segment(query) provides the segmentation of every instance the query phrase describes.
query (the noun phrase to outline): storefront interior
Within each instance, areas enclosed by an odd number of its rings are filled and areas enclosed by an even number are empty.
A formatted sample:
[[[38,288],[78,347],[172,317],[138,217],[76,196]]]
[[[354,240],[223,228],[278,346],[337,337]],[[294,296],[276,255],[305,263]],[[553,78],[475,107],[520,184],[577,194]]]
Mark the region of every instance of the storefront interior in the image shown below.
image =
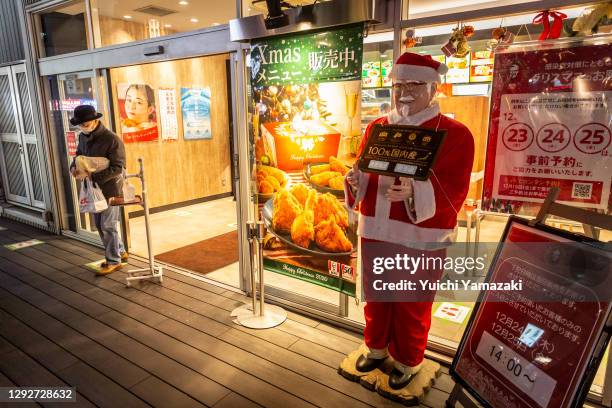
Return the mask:
[[[231,160],[233,139],[230,133],[230,113],[227,64],[227,54],[110,69],[110,85],[113,92],[113,108],[115,120],[126,142],[127,172],[131,174],[138,172],[138,159],[142,158],[145,164],[147,192],[151,215],[150,222],[153,251],[158,260],[203,274],[216,270],[218,265],[234,265],[233,277],[237,275],[238,249],[236,211]],[[147,256],[147,245],[144,218],[142,208],[130,206],[125,208],[129,229],[129,249],[136,255]],[[150,120],[137,124],[140,113],[147,107]],[[147,98],[146,91],[157,96],[148,104],[139,100]],[[215,252],[205,253],[211,244],[218,252],[216,257],[210,256]],[[145,133],[151,129],[156,129],[155,135],[150,136]],[[139,195],[138,180],[133,183]]]

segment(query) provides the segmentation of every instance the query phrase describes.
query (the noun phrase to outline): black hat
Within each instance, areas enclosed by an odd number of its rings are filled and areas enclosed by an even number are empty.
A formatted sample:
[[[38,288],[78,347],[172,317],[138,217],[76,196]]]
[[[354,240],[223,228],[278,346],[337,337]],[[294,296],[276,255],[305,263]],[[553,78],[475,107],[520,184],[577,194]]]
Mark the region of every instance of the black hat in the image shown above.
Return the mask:
[[[74,126],[93,120],[97,119],[103,116],[101,113],[97,112],[93,106],[89,105],[78,105],[74,110],[73,116],[70,120],[70,123]]]

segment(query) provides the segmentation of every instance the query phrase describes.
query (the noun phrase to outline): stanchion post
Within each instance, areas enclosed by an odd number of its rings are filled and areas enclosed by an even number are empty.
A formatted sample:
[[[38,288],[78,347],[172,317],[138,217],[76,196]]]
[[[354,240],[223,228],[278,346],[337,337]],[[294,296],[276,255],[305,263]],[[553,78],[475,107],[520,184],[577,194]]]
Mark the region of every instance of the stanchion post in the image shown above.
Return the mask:
[[[258,221],[256,225],[256,239],[258,250],[258,264],[259,286],[259,306],[260,304],[259,315],[264,317],[265,311],[265,295],[264,276],[263,253],[263,243],[265,235],[265,227],[263,221]]]
[[[235,322],[243,326],[254,329],[264,329],[274,327],[284,322],[287,318],[287,314],[285,310],[278,306],[265,304],[265,287],[264,276],[263,253],[263,244],[266,232],[264,224],[261,220],[254,224],[252,224],[253,247],[256,245],[257,250],[252,253],[252,257],[257,257],[257,266],[259,278],[259,311],[254,306],[252,311],[247,312],[248,308],[244,305],[233,310],[231,315],[236,317]],[[253,285],[253,306],[257,305],[256,304],[255,298],[256,294],[255,285]],[[252,274],[254,280],[254,270]]]
[[[143,158],[138,158],[139,166],[140,171],[139,174],[141,180],[142,190],[142,199],[144,211],[145,224],[145,228],[147,244],[149,264],[151,275],[155,275],[154,262],[154,257],[152,245],[150,228],[149,219],[149,209],[147,197],[147,191],[144,172]]]

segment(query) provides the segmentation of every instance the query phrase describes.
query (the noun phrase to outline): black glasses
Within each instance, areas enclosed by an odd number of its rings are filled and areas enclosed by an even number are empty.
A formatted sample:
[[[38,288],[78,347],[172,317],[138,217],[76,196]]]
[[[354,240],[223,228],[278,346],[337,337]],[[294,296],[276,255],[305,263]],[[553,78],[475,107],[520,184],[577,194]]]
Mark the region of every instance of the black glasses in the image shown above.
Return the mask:
[[[418,88],[426,85],[428,83],[419,81],[415,81],[413,82],[397,83],[393,84],[392,89],[396,92],[407,91],[411,91]]]

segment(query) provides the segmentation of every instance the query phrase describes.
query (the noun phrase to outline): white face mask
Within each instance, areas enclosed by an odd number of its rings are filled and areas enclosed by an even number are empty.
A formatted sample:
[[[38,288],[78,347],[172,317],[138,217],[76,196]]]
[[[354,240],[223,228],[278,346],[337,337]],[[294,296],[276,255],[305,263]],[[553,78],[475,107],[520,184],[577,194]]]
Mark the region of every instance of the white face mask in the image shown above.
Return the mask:
[[[80,125],[78,126],[81,132],[85,134],[89,134],[94,131],[97,125],[97,122],[94,121],[93,123],[87,126]]]

